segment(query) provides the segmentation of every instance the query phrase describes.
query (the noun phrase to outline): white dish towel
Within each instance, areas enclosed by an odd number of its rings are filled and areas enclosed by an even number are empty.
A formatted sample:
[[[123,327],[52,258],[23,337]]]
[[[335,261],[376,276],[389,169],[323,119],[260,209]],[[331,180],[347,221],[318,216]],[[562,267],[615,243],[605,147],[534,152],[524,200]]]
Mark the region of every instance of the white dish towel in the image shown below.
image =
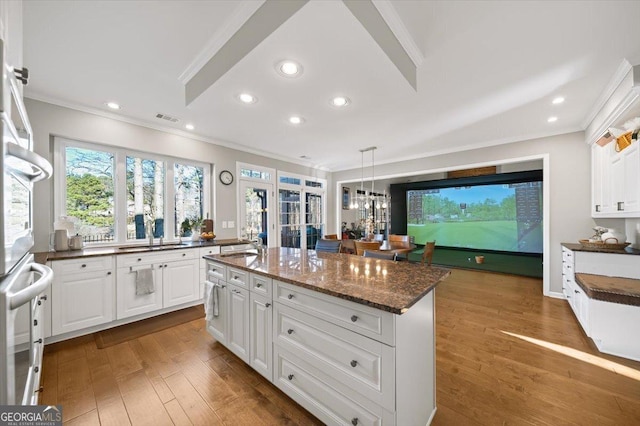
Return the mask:
[[[215,317],[219,317],[219,293],[218,289],[219,285],[215,283],[209,281],[205,281],[204,297],[205,319],[209,321]]]
[[[152,267],[147,269],[142,269],[135,271],[136,273],[135,286],[136,284],[136,295],[143,295],[150,294],[155,292],[154,276]]]

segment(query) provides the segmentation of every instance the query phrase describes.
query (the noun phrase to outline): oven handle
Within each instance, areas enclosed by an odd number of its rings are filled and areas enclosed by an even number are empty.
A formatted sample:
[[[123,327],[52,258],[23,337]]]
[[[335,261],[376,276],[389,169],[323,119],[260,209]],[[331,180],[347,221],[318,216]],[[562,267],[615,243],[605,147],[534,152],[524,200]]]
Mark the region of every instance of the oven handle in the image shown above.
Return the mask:
[[[10,309],[14,310],[21,306],[30,300],[34,298],[47,289],[47,287],[51,284],[53,276],[53,272],[51,268],[37,263],[30,263],[30,272],[35,272],[41,275],[41,278],[39,279],[31,285],[10,296],[9,299],[9,305]]]
[[[24,175],[30,182],[35,182],[49,178],[52,174],[52,166],[47,160],[34,152],[28,150],[14,143],[5,143],[7,154],[25,161],[38,169],[38,170],[32,173],[26,173],[21,171],[20,174]]]

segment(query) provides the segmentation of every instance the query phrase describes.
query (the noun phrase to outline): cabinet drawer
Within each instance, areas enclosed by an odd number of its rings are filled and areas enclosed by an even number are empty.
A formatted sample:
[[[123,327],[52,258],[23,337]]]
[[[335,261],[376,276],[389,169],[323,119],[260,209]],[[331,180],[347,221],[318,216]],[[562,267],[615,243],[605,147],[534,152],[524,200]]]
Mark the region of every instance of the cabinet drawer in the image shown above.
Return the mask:
[[[53,261],[52,264],[52,269],[56,275],[64,275],[112,269],[113,267],[113,256],[100,256],[96,257],[69,260]]]
[[[274,380],[276,385],[295,400],[327,424],[346,425],[364,425],[379,426],[383,424],[382,410],[368,409],[357,403],[347,396],[348,392],[342,393],[330,386],[319,377],[318,371],[300,363],[298,359],[285,351],[277,351]]]
[[[395,345],[394,334],[394,315],[390,313],[335,297],[330,296],[276,280],[274,280],[275,289],[274,300],[308,313],[345,328],[390,345]]]
[[[393,410],[395,406],[395,387],[394,350],[386,345],[307,314],[277,303],[275,307],[276,319],[274,329],[275,343],[304,359],[313,361],[315,365],[335,379],[387,409]]]
[[[267,297],[270,301],[272,298],[272,279],[258,274],[250,273],[250,291]]]
[[[235,284],[236,285],[248,289],[249,272],[236,268],[231,267],[227,267],[227,282],[231,284]]]
[[[199,257],[201,258],[206,255],[220,254],[220,247],[218,246],[211,246],[209,247],[204,247],[199,249]]]
[[[119,268],[140,266],[143,265],[161,264],[165,260],[163,256],[159,253],[148,253],[144,253],[130,254],[117,256],[116,260],[118,269]]]
[[[210,261],[207,261],[206,271],[206,275],[207,275],[206,279],[211,281],[212,279],[217,280],[226,281],[226,275],[227,267],[224,265]]]

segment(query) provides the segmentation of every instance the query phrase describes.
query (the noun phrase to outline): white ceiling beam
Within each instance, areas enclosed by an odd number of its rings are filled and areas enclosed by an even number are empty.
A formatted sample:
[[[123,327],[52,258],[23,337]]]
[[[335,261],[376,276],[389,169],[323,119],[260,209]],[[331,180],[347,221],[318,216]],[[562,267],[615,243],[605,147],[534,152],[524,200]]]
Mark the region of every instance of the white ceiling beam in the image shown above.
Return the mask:
[[[387,56],[405,78],[410,85],[417,91],[417,67],[411,56],[400,42],[372,0],[343,0],[343,2]]]
[[[306,4],[309,0],[290,0],[288,1],[266,1],[208,61],[202,68],[189,79],[185,86],[185,97],[186,105],[190,104],[216,82],[220,78]]]

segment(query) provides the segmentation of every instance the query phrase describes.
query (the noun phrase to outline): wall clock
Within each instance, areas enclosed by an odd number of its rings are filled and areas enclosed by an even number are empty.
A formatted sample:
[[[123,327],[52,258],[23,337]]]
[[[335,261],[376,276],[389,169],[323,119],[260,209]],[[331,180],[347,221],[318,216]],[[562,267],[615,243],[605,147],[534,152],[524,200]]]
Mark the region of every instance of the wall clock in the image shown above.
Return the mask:
[[[232,173],[228,170],[224,170],[220,172],[219,177],[220,181],[225,185],[230,185],[233,181],[234,178]]]

